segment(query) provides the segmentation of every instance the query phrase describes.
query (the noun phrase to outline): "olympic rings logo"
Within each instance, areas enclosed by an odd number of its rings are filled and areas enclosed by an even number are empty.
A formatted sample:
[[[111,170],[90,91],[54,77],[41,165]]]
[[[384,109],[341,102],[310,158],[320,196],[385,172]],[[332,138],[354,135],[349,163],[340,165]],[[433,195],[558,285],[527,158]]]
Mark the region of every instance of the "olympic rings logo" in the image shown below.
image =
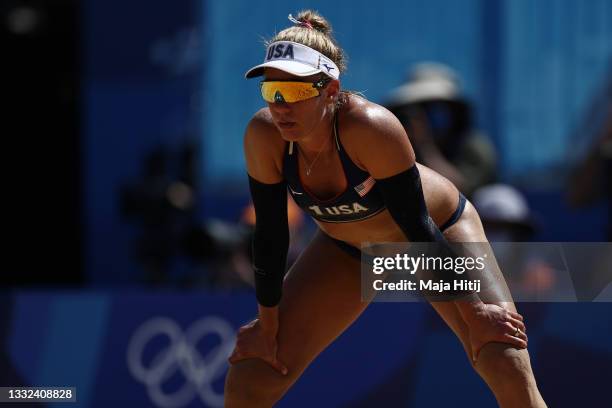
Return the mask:
[[[188,405],[197,395],[206,406],[215,407],[223,407],[223,394],[215,391],[212,386],[213,382],[225,375],[227,368],[227,360],[235,344],[235,331],[227,321],[217,317],[209,316],[196,321],[183,333],[178,324],[169,318],[155,317],[142,324],[133,334],[127,349],[127,365],[132,375],[146,386],[149,397],[157,407],[168,408],[177,408]],[[144,361],[145,348],[155,339],[166,337],[170,342],[166,348],[157,350],[146,365]],[[176,372],[180,372],[185,379],[185,384],[174,392],[169,393],[163,390],[162,384],[172,378],[176,379]],[[202,355],[196,346],[205,338],[212,335],[219,338],[219,344]]]

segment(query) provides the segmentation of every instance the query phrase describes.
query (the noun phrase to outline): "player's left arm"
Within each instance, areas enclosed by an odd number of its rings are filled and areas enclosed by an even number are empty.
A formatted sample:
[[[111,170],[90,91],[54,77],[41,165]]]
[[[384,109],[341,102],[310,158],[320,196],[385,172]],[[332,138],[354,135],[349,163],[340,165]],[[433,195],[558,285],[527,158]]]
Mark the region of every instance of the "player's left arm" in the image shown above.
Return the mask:
[[[416,242],[435,242],[446,243],[445,239],[429,214],[426,205],[419,171],[416,164],[414,151],[402,125],[396,117],[386,109],[375,104],[371,104],[361,112],[353,123],[352,132],[357,132],[354,136],[357,159],[375,179],[378,187],[382,194],[389,213],[404,233],[409,241]]]
[[[352,131],[355,138],[353,144],[356,148],[358,162],[375,178],[377,186],[382,195],[386,206],[391,216],[410,242],[433,242],[437,243],[430,255],[444,258],[457,256],[429,214],[424,197],[420,174],[416,163],[413,149],[403,127],[397,118],[384,108],[374,104],[355,120]],[[454,299],[462,299],[457,303],[460,311],[467,312],[483,303],[476,293],[449,294]],[[448,273],[438,277],[448,279]]]

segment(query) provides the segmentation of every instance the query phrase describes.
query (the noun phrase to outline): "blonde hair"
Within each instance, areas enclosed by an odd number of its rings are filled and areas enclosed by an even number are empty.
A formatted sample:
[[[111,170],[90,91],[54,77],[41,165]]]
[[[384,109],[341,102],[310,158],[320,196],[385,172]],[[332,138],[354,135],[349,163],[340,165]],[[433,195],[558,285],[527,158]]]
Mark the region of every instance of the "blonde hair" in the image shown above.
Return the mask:
[[[270,40],[266,42],[266,45],[279,41],[290,41],[302,44],[316,50],[331,59],[338,67],[340,73],[346,72],[346,56],[344,52],[338,45],[332,34],[332,28],[330,23],[323,17],[315,11],[309,10],[301,10],[295,18],[298,24],[287,28],[279,32]]]

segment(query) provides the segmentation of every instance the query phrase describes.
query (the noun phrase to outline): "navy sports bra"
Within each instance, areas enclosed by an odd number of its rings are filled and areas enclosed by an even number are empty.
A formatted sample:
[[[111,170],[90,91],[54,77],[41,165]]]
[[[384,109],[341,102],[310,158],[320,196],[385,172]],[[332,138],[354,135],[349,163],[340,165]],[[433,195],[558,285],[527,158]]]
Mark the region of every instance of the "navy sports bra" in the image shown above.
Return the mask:
[[[375,179],[367,172],[361,169],[354,164],[340,143],[337,130],[337,120],[334,120],[334,136],[342,166],[347,182],[347,189],[337,196],[329,200],[321,201],[314,197],[305,189],[300,180],[298,168],[297,150],[292,142],[287,143],[283,164],[283,173],[290,193],[297,205],[318,221],[337,223],[357,221],[369,218],[383,211],[385,207],[381,193],[377,189]]]

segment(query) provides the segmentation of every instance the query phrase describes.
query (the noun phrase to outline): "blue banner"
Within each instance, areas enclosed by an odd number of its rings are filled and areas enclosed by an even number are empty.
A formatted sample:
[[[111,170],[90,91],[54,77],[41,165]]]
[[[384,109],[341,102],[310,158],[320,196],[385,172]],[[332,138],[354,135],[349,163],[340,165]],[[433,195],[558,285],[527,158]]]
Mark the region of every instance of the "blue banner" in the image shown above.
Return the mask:
[[[3,333],[0,337],[0,386],[35,386],[76,387],[78,406],[87,407],[129,406],[140,407],[222,407],[223,385],[228,366],[226,359],[233,347],[237,329],[255,316],[256,306],[253,293],[226,293],[153,291],[148,292],[29,292],[0,297]],[[277,406],[282,407],[392,407],[495,406],[495,399],[484,383],[472,369],[460,343],[431,307],[424,303],[379,303],[370,305],[357,321],[315,360]],[[612,371],[612,323],[609,303],[578,304],[518,304],[529,330],[531,360],[540,389],[550,407],[599,406],[607,400],[606,387]],[[597,370],[598,376],[577,375],[577,373]]]

